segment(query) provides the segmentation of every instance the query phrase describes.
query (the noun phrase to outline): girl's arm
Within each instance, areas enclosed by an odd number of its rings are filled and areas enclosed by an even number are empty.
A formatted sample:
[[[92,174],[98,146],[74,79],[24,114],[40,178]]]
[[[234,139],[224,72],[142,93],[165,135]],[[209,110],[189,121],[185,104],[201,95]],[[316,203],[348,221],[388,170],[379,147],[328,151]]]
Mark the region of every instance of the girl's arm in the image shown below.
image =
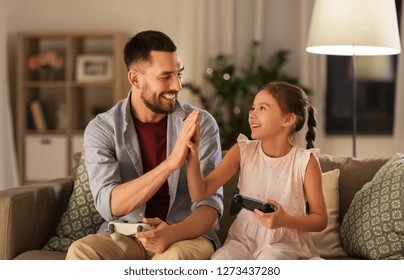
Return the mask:
[[[240,150],[238,144],[235,144],[226,154],[219,166],[210,173],[207,177],[203,178],[200,171],[199,148],[199,130],[197,127],[197,131],[193,140],[189,145],[190,151],[187,163],[187,172],[188,188],[192,201],[200,201],[205,199],[225,183],[232,178],[239,168],[240,162]]]
[[[322,178],[321,169],[317,160],[313,155],[311,155],[306,170],[304,185],[305,194],[309,204],[310,212],[307,216],[293,216],[285,213],[281,205],[274,201],[268,200],[278,208],[274,213],[267,213],[265,214],[257,210],[255,212],[256,217],[260,219],[264,226],[273,229],[281,227],[297,229],[301,231],[312,232],[322,231],[327,225],[327,215],[326,206],[322,189]]]

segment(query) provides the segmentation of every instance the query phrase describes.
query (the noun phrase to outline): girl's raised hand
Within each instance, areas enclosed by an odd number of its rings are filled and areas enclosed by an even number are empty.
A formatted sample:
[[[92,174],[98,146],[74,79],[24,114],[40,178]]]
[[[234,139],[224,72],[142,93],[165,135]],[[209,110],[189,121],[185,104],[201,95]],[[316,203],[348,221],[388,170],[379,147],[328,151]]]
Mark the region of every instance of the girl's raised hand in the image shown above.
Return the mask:
[[[276,229],[282,227],[282,221],[283,217],[287,214],[284,211],[283,207],[277,202],[273,200],[268,200],[266,201],[272,204],[277,207],[276,208],[275,212],[269,213],[265,213],[257,209],[254,210],[253,214],[256,218],[260,220],[263,225],[264,226],[269,229]]]
[[[189,159],[193,157],[199,159],[199,154],[200,136],[200,124],[199,119],[196,124],[195,130],[193,135],[189,140],[187,144],[188,147],[190,151],[188,155],[188,159]]]

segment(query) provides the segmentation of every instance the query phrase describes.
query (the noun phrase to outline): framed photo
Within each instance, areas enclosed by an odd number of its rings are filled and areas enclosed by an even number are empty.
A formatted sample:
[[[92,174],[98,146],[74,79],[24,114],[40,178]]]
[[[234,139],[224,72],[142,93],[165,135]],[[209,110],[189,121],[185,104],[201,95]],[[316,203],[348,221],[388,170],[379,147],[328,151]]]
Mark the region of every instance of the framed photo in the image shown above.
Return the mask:
[[[112,79],[112,57],[107,55],[80,55],[77,57],[76,68],[76,81],[108,81]]]

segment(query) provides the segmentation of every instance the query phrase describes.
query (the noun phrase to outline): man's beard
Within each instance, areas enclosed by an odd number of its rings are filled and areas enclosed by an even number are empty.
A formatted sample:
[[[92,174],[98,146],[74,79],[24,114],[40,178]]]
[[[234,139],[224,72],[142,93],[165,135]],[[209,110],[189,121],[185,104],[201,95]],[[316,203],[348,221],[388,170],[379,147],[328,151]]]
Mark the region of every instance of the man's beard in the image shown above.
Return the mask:
[[[171,91],[160,93],[156,100],[147,100],[145,97],[145,92],[147,91],[148,87],[146,87],[146,88],[142,90],[141,95],[140,94],[141,99],[146,106],[148,108],[153,112],[159,114],[169,114],[174,112],[175,110],[175,103],[176,97],[172,102],[171,106],[167,107],[169,108],[164,108],[158,99],[163,98],[165,98],[161,96],[165,93],[176,94],[178,93],[175,91]]]

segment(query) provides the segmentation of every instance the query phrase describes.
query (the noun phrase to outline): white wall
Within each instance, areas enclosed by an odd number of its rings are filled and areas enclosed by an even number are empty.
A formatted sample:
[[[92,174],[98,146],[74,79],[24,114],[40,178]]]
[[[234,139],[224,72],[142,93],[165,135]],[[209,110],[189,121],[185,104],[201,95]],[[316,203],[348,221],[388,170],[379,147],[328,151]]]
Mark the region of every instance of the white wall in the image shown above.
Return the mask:
[[[242,63],[242,58],[252,37],[261,40],[263,57],[266,57],[278,49],[285,48],[291,51],[290,61],[285,69],[290,75],[301,76],[302,51],[301,40],[306,36],[302,34],[301,20],[302,14],[299,8],[302,2],[311,5],[312,0],[248,0],[113,0],[6,0],[6,17],[9,51],[9,70],[15,74],[14,64],[15,58],[14,49],[16,32],[25,30],[78,29],[117,29],[132,34],[148,29],[156,29],[165,32],[176,42],[180,56],[186,68],[185,79],[203,83],[202,74],[207,60],[219,52],[234,53],[237,62]],[[321,109],[318,116],[319,122],[317,145],[323,153],[352,155],[352,137],[329,137],[324,134],[324,115]],[[357,140],[357,156],[380,155],[388,155],[394,153],[393,137],[371,137],[359,136]],[[320,93],[314,93],[313,105],[323,109],[324,96]],[[184,92],[180,99],[193,103],[197,102],[189,93]],[[11,92],[15,90],[13,75],[11,75]],[[260,26],[258,21],[266,23]]]

